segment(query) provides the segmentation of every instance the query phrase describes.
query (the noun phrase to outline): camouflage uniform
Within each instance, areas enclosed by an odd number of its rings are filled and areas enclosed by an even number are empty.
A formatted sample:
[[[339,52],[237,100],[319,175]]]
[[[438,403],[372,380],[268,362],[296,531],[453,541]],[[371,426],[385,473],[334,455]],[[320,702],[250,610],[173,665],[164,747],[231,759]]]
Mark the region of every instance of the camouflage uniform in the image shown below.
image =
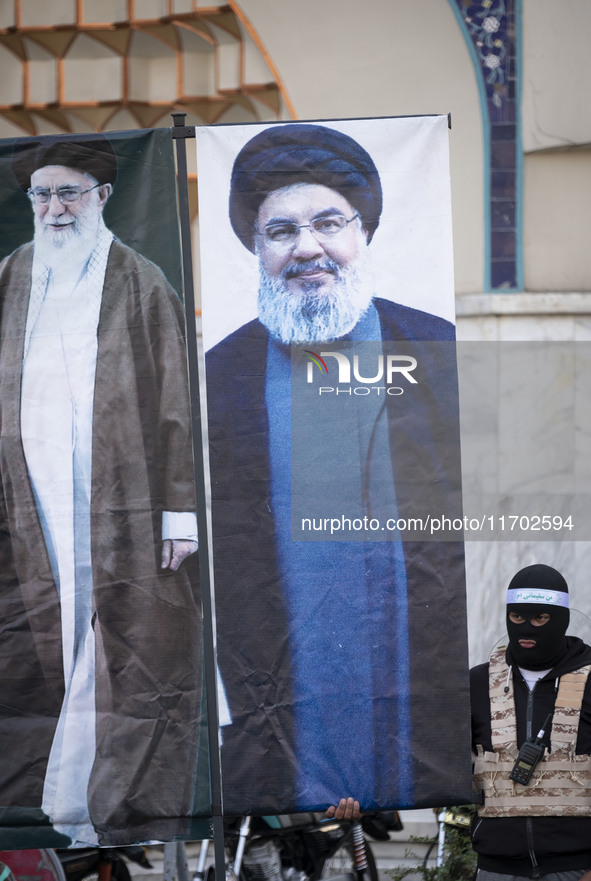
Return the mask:
[[[491,663],[478,666],[471,671],[471,687],[476,788],[486,793],[485,805],[479,807],[473,834],[473,845],[478,854],[478,868],[488,872],[519,877],[541,877],[550,873],[583,872],[591,868],[591,688],[588,677],[591,666],[591,649],[579,639],[568,636],[566,653],[549,673],[530,692],[517,667],[508,668],[503,651],[492,656]],[[527,787],[514,784],[508,777],[519,748],[527,736],[538,734],[550,712],[554,715],[544,740],[547,750]]]

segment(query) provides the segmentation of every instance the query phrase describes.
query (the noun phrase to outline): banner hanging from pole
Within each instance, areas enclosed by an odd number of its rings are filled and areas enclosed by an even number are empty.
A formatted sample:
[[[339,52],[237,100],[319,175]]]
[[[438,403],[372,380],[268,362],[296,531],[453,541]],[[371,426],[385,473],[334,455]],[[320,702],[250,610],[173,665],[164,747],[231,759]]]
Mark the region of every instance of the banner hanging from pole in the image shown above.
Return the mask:
[[[0,142],[0,201],[2,205],[0,284],[0,555],[0,693],[1,697],[0,838],[4,847],[117,845],[190,836],[192,816],[209,815],[207,743],[203,744],[201,606],[198,584],[194,481],[189,401],[175,171],[171,136],[168,130],[28,138]]]
[[[449,805],[470,800],[470,752],[463,546],[450,523],[462,518],[447,116],[410,118],[204,127],[197,130],[203,320],[207,389],[220,706],[220,730],[224,811],[231,814],[320,810],[348,795],[359,799],[363,809]]]

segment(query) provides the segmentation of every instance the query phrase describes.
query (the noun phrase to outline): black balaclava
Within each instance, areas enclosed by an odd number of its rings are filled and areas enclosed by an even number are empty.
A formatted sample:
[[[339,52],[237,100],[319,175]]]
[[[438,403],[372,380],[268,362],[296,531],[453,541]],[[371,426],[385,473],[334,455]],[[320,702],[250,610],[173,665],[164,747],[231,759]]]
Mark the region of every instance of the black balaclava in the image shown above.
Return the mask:
[[[569,622],[568,595],[568,586],[563,576],[552,567],[542,564],[535,564],[520,570],[509,583],[507,598],[507,628],[509,639],[509,646],[507,652],[507,661],[529,670],[540,670],[551,669],[565,653],[567,647],[565,635]],[[542,626],[534,626],[531,621],[535,616],[548,613],[551,619]],[[522,624],[515,624],[509,620],[509,612],[515,612],[525,619]],[[519,645],[519,640],[535,640],[535,647],[525,648]]]

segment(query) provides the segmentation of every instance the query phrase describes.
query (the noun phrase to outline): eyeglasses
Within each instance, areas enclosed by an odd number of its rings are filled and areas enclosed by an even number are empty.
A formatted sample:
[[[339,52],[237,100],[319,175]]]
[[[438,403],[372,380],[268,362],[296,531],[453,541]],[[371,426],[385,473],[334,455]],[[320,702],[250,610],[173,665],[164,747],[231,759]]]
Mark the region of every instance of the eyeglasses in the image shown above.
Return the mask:
[[[68,205],[73,204],[79,201],[83,195],[102,185],[97,184],[92,187],[83,190],[76,186],[64,186],[60,187],[56,190],[52,190],[44,188],[29,189],[27,194],[33,203],[43,205],[49,203],[53,195],[56,195],[62,205]]]
[[[346,219],[343,215],[339,214],[318,217],[313,219],[307,224],[298,225],[294,222],[287,221],[267,224],[262,230],[255,229],[256,233],[264,238],[269,245],[279,249],[288,249],[294,246],[300,235],[300,230],[309,229],[316,239],[321,242],[329,239],[342,231],[360,215],[356,212],[350,219]]]

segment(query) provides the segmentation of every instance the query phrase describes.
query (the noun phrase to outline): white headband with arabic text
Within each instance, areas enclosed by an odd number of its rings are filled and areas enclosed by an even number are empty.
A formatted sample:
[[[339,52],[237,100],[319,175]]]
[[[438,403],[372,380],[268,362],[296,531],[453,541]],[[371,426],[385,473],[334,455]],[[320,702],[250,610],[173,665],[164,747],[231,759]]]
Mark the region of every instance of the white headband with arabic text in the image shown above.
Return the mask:
[[[569,608],[569,594],[565,592],[542,589],[510,589],[507,593],[507,604],[516,604],[523,603],[553,605]]]

